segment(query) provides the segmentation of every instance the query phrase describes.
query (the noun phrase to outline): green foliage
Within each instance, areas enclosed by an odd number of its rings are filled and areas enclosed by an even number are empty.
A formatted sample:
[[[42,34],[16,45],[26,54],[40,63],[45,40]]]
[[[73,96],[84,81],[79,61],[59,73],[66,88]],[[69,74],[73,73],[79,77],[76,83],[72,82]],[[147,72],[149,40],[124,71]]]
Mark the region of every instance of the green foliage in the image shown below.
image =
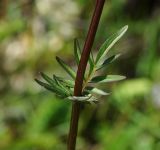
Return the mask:
[[[105,56],[108,52],[120,38],[124,35],[128,28],[127,24],[126,26],[125,26],[117,32],[117,33],[112,35],[112,36],[108,38],[100,48],[96,58],[96,63],[97,65],[99,61],[105,57]]]
[[[77,65],[79,64],[80,59],[81,55],[81,51],[79,43],[77,39],[74,39],[74,53]]]
[[[108,95],[110,94],[105,92],[104,91],[94,87],[89,86],[85,88],[87,89],[84,91],[88,91],[87,92],[96,94],[101,95],[105,95],[103,96]]]
[[[96,72],[96,71],[107,66],[111,63],[117,58],[118,58],[120,54],[114,55],[108,58],[101,64],[100,63],[108,52],[114,45],[124,34],[127,30],[129,26],[125,26],[121,29],[115,34],[108,38],[100,48],[98,52],[96,57],[96,61],[94,61],[94,58],[92,52],[91,53],[88,61],[90,66],[88,75],[86,79],[84,79],[83,90],[83,96],[79,97],[73,95],[73,83],[71,86],[70,82],[74,82],[75,78],[76,78],[76,74],[69,65],[66,64],[63,60],[58,57],[56,57],[56,59],[60,66],[70,75],[73,80],[69,81],[60,77],[53,75],[53,79],[52,79],[43,73],[41,73],[42,78],[49,84],[45,83],[44,83],[36,79],[36,82],[48,90],[63,98],[66,98],[70,100],[84,102],[88,102],[92,103],[92,102],[96,103],[97,102],[99,97],[95,96],[97,95],[101,95],[102,96],[107,95],[109,94],[97,88],[88,86],[89,83],[97,83],[95,84],[101,83],[105,83],[119,81],[125,79],[125,76],[115,75],[99,76],[95,76]],[[74,42],[74,51],[75,59],[78,66],[78,63],[79,65],[81,52],[79,43],[77,39],[75,39]]]
[[[52,79],[43,73],[41,73],[41,75],[48,83],[49,84],[40,81],[37,79],[35,79],[36,82],[48,90],[49,90],[55,93],[59,96],[64,98],[71,95],[71,91],[69,91],[71,87],[70,87],[63,82],[67,82],[62,80],[63,79],[59,80],[54,74],[53,78],[54,79]]]
[[[76,75],[76,74],[64,61],[58,57],[56,57],[57,62],[58,62],[63,69],[74,79],[75,79]]]
[[[91,83],[103,83],[112,82],[119,81],[125,79],[125,76],[115,75],[108,75],[106,76],[97,76],[93,78],[92,77]]]
[[[59,54],[65,58],[69,58],[67,62],[75,67],[72,51],[73,47],[72,40],[75,36],[83,38],[86,32],[88,25],[88,19],[93,8],[91,5],[92,1],[80,0],[76,1],[68,0],[63,2],[59,0],[38,1],[34,1],[30,7],[26,2],[20,1],[8,1],[8,10],[5,18],[0,20],[0,58],[1,62],[0,67],[0,150],[65,150],[70,118],[70,102],[61,100],[51,92],[42,89],[32,80],[40,70],[48,73],[49,77],[53,80],[52,73],[56,73],[57,78],[73,91],[74,85],[74,80],[62,78],[67,76],[67,72],[62,72],[61,68],[57,68],[56,61],[51,59]],[[158,1],[143,1],[133,0],[133,4],[130,0],[113,0],[106,3],[101,20],[100,26],[97,33],[95,41],[95,45],[92,52],[96,57],[97,48],[101,42],[124,24],[128,24],[130,28],[125,37],[118,43],[113,48],[102,60],[94,75],[102,75],[120,73],[127,76],[128,80],[115,84],[111,84],[105,83],[98,86],[95,84],[90,83],[86,86],[84,94],[89,95],[90,93],[99,97],[98,93],[91,89],[95,88],[102,89],[106,94],[111,92],[110,96],[101,97],[101,102],[97,105],[85,105],[80,118],[79,131],[79,135],[77,145],[77,150],[87,150],[91,149],[98,150],[160,150],[160,107],[159,103],[160,71],[159,39],[160,23],[160,14],[158,8]],[[112,61],[102,68],[98,69],[105,60],[117,54],[124,53],[121,57]],[[86,80],[89,73],[90,65],[88,61],[88,66],[85,78]],[[83,47],[81,45],[80,52],[81,53]],[[31,12],[31,7],[35,10]],[[145,17],[140,17],[142,13]],[[4,9],[3,4],[1,11]],[[32,16],[27,15],[32,13]],[[157,7],[150,7],[152,5]]]
[[[102,64],[103,65],[101,65],[96,69],[98,70],[108,66],[110,64],[120,56],[120,54],[115,55],[111,56],[105,60]]]

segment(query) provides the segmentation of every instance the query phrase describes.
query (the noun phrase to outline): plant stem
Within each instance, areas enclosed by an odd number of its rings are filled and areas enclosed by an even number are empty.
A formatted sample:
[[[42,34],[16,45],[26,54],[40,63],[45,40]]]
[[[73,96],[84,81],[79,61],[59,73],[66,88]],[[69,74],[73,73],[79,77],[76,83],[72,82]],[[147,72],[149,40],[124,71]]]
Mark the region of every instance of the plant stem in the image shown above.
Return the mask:
[[[78,67],[77,74],[75,82],[74,93],[75,96],[81,96],[82,94],[83,81],[86,68],[89,57],[93,44],[98,26],[102,12],[105,0],[96,0],[96,3],[94,11],[90,25],[87,36],[85,42],[83,50],[81,56],[80,62]],[[78,102],[73,102],[72,105],[71,119],[70,126],[68,141],[68,150],[75,150],[77,133],[78,131],[78,124],[80,112],[81,104]]]

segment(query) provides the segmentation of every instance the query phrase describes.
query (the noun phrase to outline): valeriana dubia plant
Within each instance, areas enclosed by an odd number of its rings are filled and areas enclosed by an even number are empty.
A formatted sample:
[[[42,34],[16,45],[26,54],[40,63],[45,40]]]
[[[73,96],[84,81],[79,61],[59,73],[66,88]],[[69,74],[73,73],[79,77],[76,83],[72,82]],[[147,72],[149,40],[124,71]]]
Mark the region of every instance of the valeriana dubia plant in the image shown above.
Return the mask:
[[[81,105],[82,104],[99,103],[101,96],[109,95],[108,93],[96,87],[99,84],[112,82],[119,81],[125,79],[125,76],[119,75],[111,75],[101,74],[98,73],[101,69],[106,67],[117,59],[121,54],[116,54],[108,57],[108,52],[114,45],[124,34],[127,31],[128,27],[127,25],[122,28],[117,32],[109,37],[100,47],[95,57],[92,54],[91,50],[97,29],[100,18],[105,0],[97,0],[91,23],[88,32],[87,37],[82,51],[80,45],[77,39],[74,40],[74,56],[76,61],[77,67],[78,65],[77,73],[67,64],[60,58],[56,57],[57,61],[62,68],[72,79],[66,79],[53,74],[53,77],[50,77],[44,73],[40,73],[45,82],[35,79],[36,82],[62,99],[66,101],[67,100],[72,101],[72,111],[71,118],[69,135],[68,140],[68,150],[75,150],[77,132],[78,128],[78,123]],[[87,63],[89,67],[86,72]]]

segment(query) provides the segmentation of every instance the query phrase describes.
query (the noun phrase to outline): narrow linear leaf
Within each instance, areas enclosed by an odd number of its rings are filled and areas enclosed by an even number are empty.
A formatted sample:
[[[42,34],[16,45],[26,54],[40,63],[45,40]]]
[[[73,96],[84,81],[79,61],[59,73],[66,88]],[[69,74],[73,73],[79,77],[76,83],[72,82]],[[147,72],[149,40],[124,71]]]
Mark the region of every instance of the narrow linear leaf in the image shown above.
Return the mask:
[[[90,66],[94,65],[94,60],[92,52],[92,50],[89,57],[89,62]]]
[[[120,38],[124,35],[128,28],[128,25],[125,26],[118,31],[118,32],[114,34],[106,40],[102,46],[100,48],[96,58],[96,65],[100,60],[101,59],[102,59],[114,45]]]
[[[53,77],[58,87],[59,86],[62,90],[66,91],[64,92],[68,94],[66,95],[72,95],[71,90],[70,92],[69,88],[67,88],[65,84],[62,83],[64,82],[59,81],[57,77],[54,75],[53,76]]]
[[[68,87],[62,86],[64,85],[60,83],[56,77],[57,76],[54,76],[54,80],[53,80],[48,76],[44,73],[42,72],[40,72],[41,76],[50,84],[53,85],[51,86],[55,88],[53,89],[56,89],[62,92],[60,93],[63,93],[63,90],[65,94],[70,95],[71,95],[71,92],[66,88]]]
[[[40,73],[44,80],[45,79],[50,85],[51,83],[52,87],[56,88],[61,91],[64,90],[65,92],[64,93],[68,94],[66,95],[71,95],[71,93],[67,87],[66,88],[66,83],[64,86],[60,80],[59,82],[59,80],[54,74],[53,76],[53,80],[48,76],[44,73],[40,72]]]
[[[102,83],[113,82],[122,80],[126,78],[125,76],[117,75],[109,75],[105,76],[97,76],[91,79],[93,80],[89,81],[92,83]]]
[[[90,76],[93,70],[95,65],[93,55],[91,51],[89,59],[89,63],[90,69],[89,67],[89,72],[88,76]]]
[[[58,57],[56,57],[57,62],[58,62],[63,69],[74,79],[76,78],[76,74],[72,69],[71,67],[66,64],[63,60]]]
[[[94,62],[94,58],[93,53],[91,50],[90,56],[92,61]]]
[[[66,93],[55,86],[53,88],[53,84],[52,86],[37,79],[34,80],[38,83],[38,84],[42,86],[46,89],[52,92],[53,92],[58,95],[65,96],[66,96]]]
[[[79,43],[77,39],[74,39],[74,53],[77,65],[79,65],[79,63],[81,55],[81,51]]]
[[[100,89],[93,87],[89,87],[91,86],[87,87],[86,86],[86,90],[89,92],[96,94],[106,96],[104,95],[109,95],[109,93],[107,93]]]
[[[61,82],[66,86],[72,88],[74,87],[75,83],[75,81],[66,79],[63,78],[58,76],[54,75],[53,76],[54,79],[54,76],[56,76],[57,80],[59,80],[59,82]]]
[[[42,86],[48,90],[53,91],[51,92],[56,92],[52,86],[37,79],[34,80],[38,83],[38,84]]]
[[[56,83],[48,76],[44,73],[42,72],[40,72],[41,75],[43,79],[47,81],[48,83],[52,85]]]
[[[58,80],[54,74],[53,77],[53,78],[56,84],[61,87],[61,85],[59,81]]]
[[[97,67],[96,71],[97,71],[105,67],[110,64],[118,58],[121,54],[116,54],[118,55],[114,55],[108,58],[98,67]]]

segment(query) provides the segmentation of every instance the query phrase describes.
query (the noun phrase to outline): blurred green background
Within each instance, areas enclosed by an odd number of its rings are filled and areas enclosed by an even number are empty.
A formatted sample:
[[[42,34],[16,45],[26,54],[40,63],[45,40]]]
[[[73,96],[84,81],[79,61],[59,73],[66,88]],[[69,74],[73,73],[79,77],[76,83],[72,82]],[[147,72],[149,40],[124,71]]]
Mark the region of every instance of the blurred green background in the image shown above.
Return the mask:
[[[70,118],[71,106],[70,102],[58,99],[51,93],[42,88],[34,82],[34,78],[39,76],[38,72],[42,71],[51,76],[54,72],[59,75],[66,76],[54,59],[56,55],[60,56],[74,68],[75,61],[73,55],[73,40],[75,37],[79,38],[83,46],[94,5],[94,0],[18,0],[0,0],[0,150],[65,150]],[[111,74],[121,74],[127,76],[126,80],[118,83],[102,85],[105,90],[111,92],[111,95],[101,99],[100,103],[96,106],[92,105],[86,105],[83,109],[80,120],[77,146],[77,150],[160,150],[160,0],[107,0],[103,13],[92,52],[96,53],[99,47],[107,37],[125,25],[129,24],[129,30],[121,40],[111,51],[110,54],[121,53],[123,55],[103,72]]]

